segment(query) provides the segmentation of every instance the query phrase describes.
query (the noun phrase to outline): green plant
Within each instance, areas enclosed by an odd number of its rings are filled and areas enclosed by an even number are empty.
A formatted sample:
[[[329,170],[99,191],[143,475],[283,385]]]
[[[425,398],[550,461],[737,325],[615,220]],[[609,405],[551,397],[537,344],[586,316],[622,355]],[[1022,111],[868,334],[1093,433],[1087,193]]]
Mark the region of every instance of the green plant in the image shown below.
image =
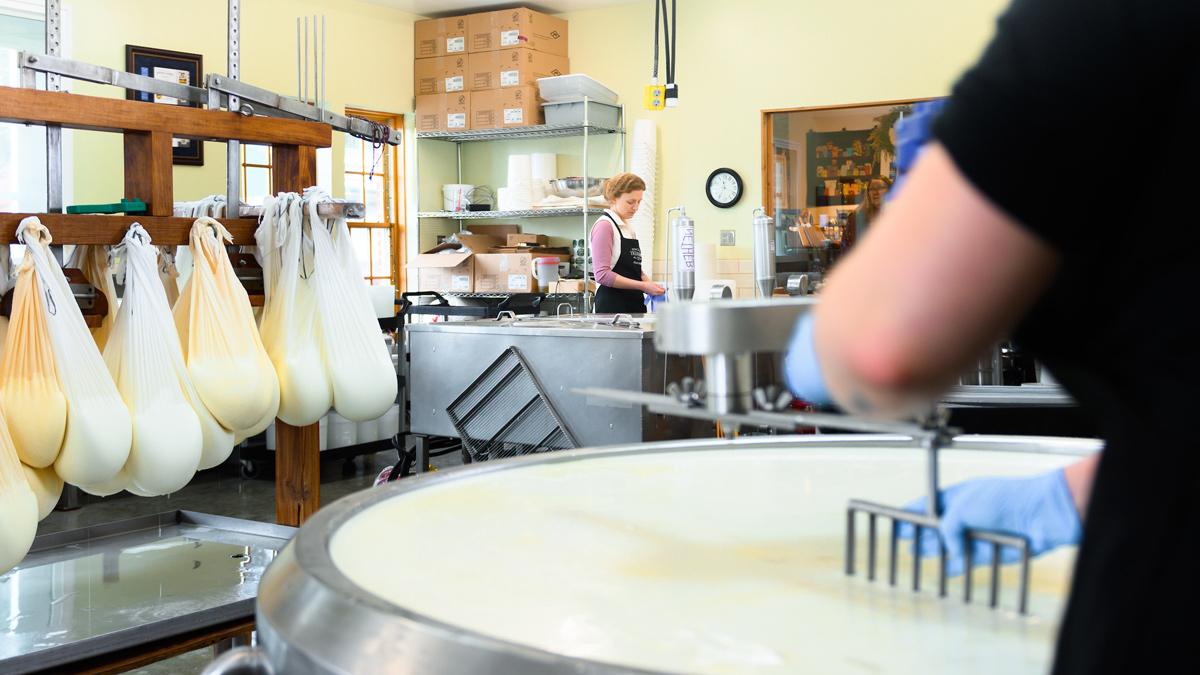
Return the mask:
[[[911,114],[912,110],[910,105],[893,107],[887,114],[874,118],[877,123],[868,136],[868,143],[877,166],[882,159],[881,155],[885,152],[891,155],[895,156],[895,148],[892,138],[891,133],[896,123],[902,116]]]

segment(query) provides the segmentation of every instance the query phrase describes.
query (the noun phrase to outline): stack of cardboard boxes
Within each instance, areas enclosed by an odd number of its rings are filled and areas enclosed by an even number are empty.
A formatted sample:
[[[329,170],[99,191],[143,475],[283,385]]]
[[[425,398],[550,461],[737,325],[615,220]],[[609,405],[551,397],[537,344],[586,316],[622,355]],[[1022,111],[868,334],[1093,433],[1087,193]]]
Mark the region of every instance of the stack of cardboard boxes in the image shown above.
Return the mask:
[[[521,234],[517,225],[473,225],[472,229],[477,234],[458,234],[459,244],[442,244],[415,257],[410,264],[416,286],[414,290],[462,293],[513,293],[547,291],[538,287],[532,262],[536,257],[558,257],[561,263],[569,263],[572,254],[568,248],[548,248],[548,236],[537,234]]]
[[[470,129],[492,129],[528,126],[543,123],[538,97],[537,78],[569,74],[567,21],[522,7],[440,19],[423,20],[415,23],[415,49],[416,127],[418,131],[460,131]]]

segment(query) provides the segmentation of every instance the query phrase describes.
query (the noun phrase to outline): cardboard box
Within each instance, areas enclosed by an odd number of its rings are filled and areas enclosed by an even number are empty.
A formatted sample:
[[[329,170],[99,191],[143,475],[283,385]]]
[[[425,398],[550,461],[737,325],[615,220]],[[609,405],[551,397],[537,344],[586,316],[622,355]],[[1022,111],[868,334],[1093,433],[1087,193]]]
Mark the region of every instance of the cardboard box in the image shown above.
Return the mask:
[[[475,255],[475,271],[474,290],[481,293],[496,292],[535,292],[536,286],[532,265],[532,256],[527,253],[487,253]]]
[[[421,20],[414,23],[414,56],[419,59],[467,53],[468,16],[458,16],[438,19]]]
[[[471,117],[470,121],[472,129],[488,129],[509,128],[542,124],[542,109],[539,103],[537,86],[522,86],[509,88],[485,90],[471,93]]]
[[[410,288],[415,291],[470,292],[474,289],[474,253],[439,253],[439,251],[459,248],[453,244],[442,244],[427,252],[413,257],[407,267],[412,270]]]
[[[473,234],[491,236],[506,240],[507,234],[520,233],[520,226],[515,224],[478,224],[472,223],[467,225],[467,229]]]
[[[509,247],[528,245],[536,247],[546,247],[549,243],[549,237],[541,234],[518,234],[508,234],[506,240]]]
[[[521,46],[564,57],[568,55],[568,24],[565,20],[525,8],[515,8],[468,15],[468,33],[467,48],[469,53],[487,52],[505,48]]]
[[[476,53],[469,56],[469,90],[474,91],[530,85],[536,85],[538,78],[569,74],[569,61],[567,57],[550,54],[523,47]]]
[[[551,283],[548,293],[579,293],[583,292],[585,282],[581,279],[575,279],[571,280],[561,279],[559,281]],[[589,290],[594,293],[598,288],[596,282],[590,280],[588,283]]]
[[[427,95],[416,97],[416,116],[415,125],[417,131],[463,131],[467,129],[471,110],[471,94],[466,92]]]
[[[414,85],[417,95],[427,95],[468,91],[468,56],[464,54],[448,56],[416,59],[414,63]]]
[[[498,247],[503,246],[505,238],[496,236],[479,234],[471,234],[459,233],[457,237],[462,246],[475,254],[489,253]]]

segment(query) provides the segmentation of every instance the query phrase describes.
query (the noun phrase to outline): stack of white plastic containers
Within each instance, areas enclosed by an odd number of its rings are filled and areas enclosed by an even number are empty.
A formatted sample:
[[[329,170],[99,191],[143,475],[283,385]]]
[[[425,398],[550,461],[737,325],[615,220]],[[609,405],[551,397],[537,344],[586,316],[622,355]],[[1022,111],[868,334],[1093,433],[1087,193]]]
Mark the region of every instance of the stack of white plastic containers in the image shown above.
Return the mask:
[[[355,422],[340,415],[332,411],[319,419],[319,440],[321,451],[336,449],[379,441],[387,441],[399,432],[399,406],[395,403],[385,414],[377,419],[363,422]],[[267,431],[266,438],[267,448],[273,451],[276,447],[276,431],[273,422]]]

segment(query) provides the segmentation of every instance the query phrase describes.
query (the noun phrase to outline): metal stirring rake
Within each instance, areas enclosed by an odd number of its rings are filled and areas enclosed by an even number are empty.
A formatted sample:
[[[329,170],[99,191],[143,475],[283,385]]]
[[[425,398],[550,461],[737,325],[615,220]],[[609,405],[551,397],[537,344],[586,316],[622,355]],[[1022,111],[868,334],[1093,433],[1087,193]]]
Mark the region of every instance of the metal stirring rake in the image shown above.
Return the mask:
[[[938,451],[953,438],[953,432],[946,427],[947,416],[944,411],[939,411],[923,425],[925,431],[918,436],[927,452],[927,512],[922,514],[864,500],[852,499],[847,508],[845,571],[848,576],[856,575],[856,531],[857,513],[867,514],[867,540],[866,575],[869,582],[876,579],[878,526],[880,517],[890,520],[890,538],[888,550],[888,584],[896,587],[900,524],[908,522],[914,529],[914,563],[912,569],[912,592],[919,592],[921,588],[921,571],[919,544],[923,531],[927,528],[939,533],[941,509],[939,494]],[[972,573],[975,542],[987,542],[992,548],[989,593],[989,607],[998,607],[1001,552],[1004,546],[1017,549],[1020,554],[1018,612],[1023,615],[1027,613],[1030,576],[1030,549],[1028,539],[1022,536],[983,530],[967,529],[964,534],[964,603],[971,603],[973,593]],[[938,597],[947,597],[947,555],[945,543],[938,535]]]

